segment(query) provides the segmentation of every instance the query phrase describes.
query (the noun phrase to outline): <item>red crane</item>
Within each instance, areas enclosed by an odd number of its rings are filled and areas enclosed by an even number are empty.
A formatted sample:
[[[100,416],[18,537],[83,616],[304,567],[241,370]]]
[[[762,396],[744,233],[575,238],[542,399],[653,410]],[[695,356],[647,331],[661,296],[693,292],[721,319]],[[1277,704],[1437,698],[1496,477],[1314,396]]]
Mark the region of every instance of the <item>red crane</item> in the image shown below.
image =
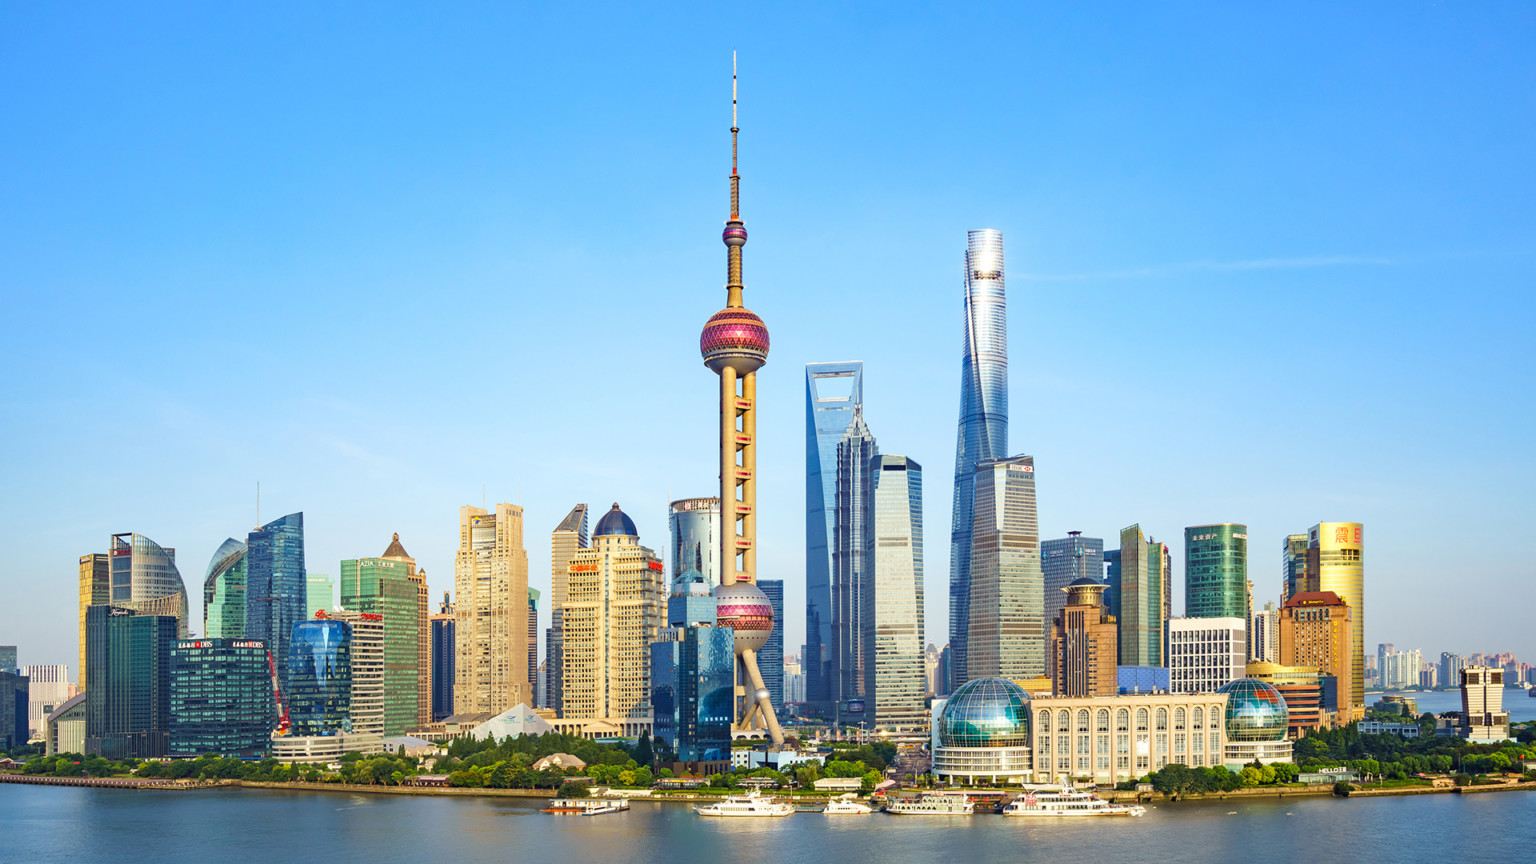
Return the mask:
[[[281,735],[286,735],[290,728],[290,720],[287,708],[281,696],[278,677],[270,650],[267,650],[267,655],[275,702],[279,717],[276,732]]]

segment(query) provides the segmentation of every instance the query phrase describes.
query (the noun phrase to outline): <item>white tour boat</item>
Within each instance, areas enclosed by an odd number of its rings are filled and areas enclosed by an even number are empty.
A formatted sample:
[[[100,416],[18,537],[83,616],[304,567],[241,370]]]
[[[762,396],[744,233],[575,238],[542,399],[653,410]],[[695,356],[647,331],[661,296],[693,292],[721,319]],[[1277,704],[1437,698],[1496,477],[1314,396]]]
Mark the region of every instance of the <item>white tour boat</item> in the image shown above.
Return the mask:
[[[1076,789],[1069,785],[1027,786],[1025,792],[1007,803],[1000,812],[1006,816],[1049,817],[1124,816],[1143,816],[1146,810],[1142,806],[1113,803],[1100,798],[1092,792]]]
[[[830,800],[822,812],[828,815],[865,815],[870,814],[874,811],[870,806],[853,800],[854,796],[850,793],[839,798]]]
[[[776,817],[789,816],[796,811],[792,804],[769,797],[762,797],[754,790],[746,795],[730,796],[720,801],[694,807],[695,812],[701,816],[724,817]]]
[[[626,811],[630,808],[627,798],[611,799],[593,798],[591,799],[554,799],[550,801],[550,806],[542,811],[549,813],[593,816]]]
[[[926,792],[914,797],[903,797],[892,799],[884,808],[885,812],[894,815],[934,815],[939,816],[962,815],[970,815],[974,813],[974,804],[964,792]]]

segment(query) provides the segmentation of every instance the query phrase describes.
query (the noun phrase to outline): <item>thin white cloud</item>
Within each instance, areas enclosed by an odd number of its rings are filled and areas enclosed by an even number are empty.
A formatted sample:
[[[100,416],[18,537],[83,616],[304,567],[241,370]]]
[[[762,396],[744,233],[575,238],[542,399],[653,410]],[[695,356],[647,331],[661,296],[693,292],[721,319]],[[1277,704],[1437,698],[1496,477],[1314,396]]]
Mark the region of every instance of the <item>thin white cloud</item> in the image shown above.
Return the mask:
[[[1196,261],[1169,265],[1083,273],[1050,274],[1028,273],[1013,275],[1013,278],[1028,281],[1093,281],[1161,277],[1206,270],[1229,271],[1312,268],[1342,266],[1389,266],[1397,263],[1390,259],[1359,256],[1336,255],[1288,258],[1270,258],[1230,261]]]

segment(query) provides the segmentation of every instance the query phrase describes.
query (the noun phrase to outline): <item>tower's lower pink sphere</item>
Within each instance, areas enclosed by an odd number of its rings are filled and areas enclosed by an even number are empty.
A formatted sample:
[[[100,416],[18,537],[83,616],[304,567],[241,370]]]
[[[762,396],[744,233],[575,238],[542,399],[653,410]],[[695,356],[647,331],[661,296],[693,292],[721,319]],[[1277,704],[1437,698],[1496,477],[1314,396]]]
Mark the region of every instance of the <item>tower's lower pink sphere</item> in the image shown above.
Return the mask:
[[[758,651],[765,645],[774,628],[774,616],[771,600],[756,585],[746,582],[737,582],[727,585],[723,584],[715,588],[714,594],[717,602],[717,625],[722,627],[731,626],[735,632],[734,647],[738,655],[747,650]]]

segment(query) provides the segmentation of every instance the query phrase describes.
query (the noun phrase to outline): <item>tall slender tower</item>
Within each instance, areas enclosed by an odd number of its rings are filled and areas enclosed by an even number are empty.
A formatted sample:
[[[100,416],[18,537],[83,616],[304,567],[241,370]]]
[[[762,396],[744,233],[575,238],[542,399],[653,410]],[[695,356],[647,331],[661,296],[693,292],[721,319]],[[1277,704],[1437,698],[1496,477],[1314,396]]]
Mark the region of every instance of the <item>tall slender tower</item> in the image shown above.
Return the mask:
[[[740,217],[737,160],[736,62],[733,54],[731,209],[722,238],[728,250],[727,307],[711,317],[703,329],[699,344],[705,365],[720,376],[721,583],[716,590],[718,625],[734,627],[737,662],[733,728],[740,730],[766,728],[774,744],[783,743],[783,734],[773,710],[770,695],[757,664],[756,654],[766,643],[774,625],[771,601],[756,585],[755,443],[756,423],[756,371],[764,364],[770,347],[768,330],[760,318],[742,305],[742,250],[748,235]]]
[[[968,680],[968,635],[970,627],[970,578],[976,465],[980,460],[1005,458],[1008,450],[1007,330],[1003,239],[1000,231],[984,229],[968,231],[964,278],[965,289],[961,403],[959,413],[952,520],[949,612],[952,689]]]

